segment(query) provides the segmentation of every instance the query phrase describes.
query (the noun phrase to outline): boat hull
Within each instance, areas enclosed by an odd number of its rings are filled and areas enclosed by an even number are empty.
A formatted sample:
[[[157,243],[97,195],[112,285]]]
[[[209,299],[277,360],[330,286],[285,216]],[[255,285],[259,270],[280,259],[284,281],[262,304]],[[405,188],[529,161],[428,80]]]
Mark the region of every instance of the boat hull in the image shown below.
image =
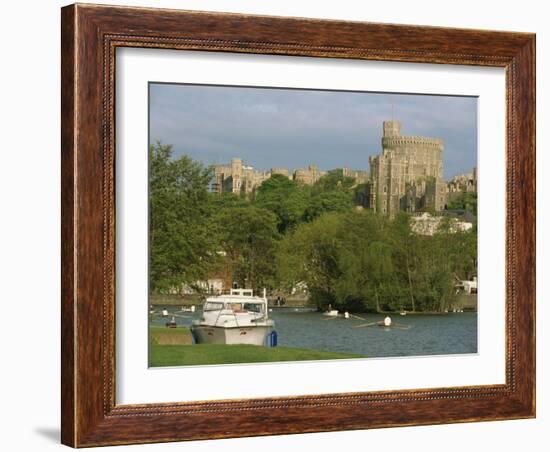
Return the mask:
[[[337,317],[339,313],[338,310],[331,310],[323,313],[323,315],[331,317]]]
[[[272,326],[267,325],[263,326],[237,327],[221,327],[202,325],[194,325],[191,329],[196,344],[225,344],[230,345],[234,344],[265,345],[267,336],[272,330]]]

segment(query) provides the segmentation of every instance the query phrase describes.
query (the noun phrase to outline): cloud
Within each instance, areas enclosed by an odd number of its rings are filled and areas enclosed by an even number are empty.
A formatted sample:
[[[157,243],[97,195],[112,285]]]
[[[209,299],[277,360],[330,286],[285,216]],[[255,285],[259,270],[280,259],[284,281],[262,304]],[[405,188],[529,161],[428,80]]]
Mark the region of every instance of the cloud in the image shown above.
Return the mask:
[[[268,169],[275,166],[293,168],[304,167],[313,163],[324,169],[344,166],[359,169],[368,169],[368,157],[381,152],[382,121],[394,118],[401,121],[403,134],[431,136],[443,139],[445,143],[444,161],[445,177],[468,171],[476,164],[477,144],[477,102],[475,98],[446,96],[282,89],[160,84],[151,84],[150,89],[150,137],[152,142],[159,140],[173,145],[177,155],[184,153],[207,164],[227,162],[233,157],[240,157],[258,169]]]

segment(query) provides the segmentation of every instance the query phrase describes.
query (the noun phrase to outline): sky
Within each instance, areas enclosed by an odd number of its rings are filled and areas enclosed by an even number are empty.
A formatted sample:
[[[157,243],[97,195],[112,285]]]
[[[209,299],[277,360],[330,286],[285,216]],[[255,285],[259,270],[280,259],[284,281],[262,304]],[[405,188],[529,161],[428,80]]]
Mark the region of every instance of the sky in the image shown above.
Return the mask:
[[[149,87],[149,143],[160,142],[173,145],[175,157],[185,154],[208,165],[227,163],[234,157],[241,157],[244,162],[258,170],[268,170],[273,167],[303,168],[316,163],[321,170],[346,167],[358,170],[369,170],[369,156],[381,153],[382,122],[393,119],[401,122],[401,134],[441,138],[444,142],[444,176],[447,180],[455,175],[470,172],[477,162],[477,98],[470,97],[337,91],[151,83]]]

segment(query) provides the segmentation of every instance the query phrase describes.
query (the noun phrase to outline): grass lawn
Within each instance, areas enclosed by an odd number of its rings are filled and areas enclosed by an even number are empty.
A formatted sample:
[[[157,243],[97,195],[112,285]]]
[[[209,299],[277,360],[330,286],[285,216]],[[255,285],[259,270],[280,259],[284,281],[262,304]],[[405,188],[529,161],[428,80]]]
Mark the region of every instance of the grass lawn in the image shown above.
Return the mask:
[[[162,345],[151,343],[149,360],[150,367],[193,365],[224,364],[269,362],[316,360],[362,358],[366,356],[348,353],[331,352],[283,347],[276,347],[272,348],[250,345],[228,345],[206,344],[184,345]]]
[[[181,327],[173,328],[150,326],[149,329],[149,333],[150,343],[153,345],[163,346],[168,345],[187,345],[192,344],[192,337],[189,329]]]

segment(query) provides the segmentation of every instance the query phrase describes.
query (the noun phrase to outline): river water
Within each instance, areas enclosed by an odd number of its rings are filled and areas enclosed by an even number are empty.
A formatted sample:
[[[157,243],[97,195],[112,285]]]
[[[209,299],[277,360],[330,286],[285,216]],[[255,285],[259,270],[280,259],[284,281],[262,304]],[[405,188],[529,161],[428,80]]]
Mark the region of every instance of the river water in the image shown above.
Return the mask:
[[[392,320],[404,328],[385,328],[376,326],[370,327],[352,328],[355,326],[383,320],[384,315],[368,314],[356,314],[365,320],[356,319],[330,318],[320,313],[303,309],[287,308],[274,308],[270,315],[275,322],[275,329],[278,334],[278,345],[288,347],[303,348],[327,351],[346,352],[376,357],[414,356],[477,353],[477,314],[472,312],[464,313],[451,313],[444,315],[420,315],[392,316]],[[169,315],[174,315],[177,323],[182,326],[190,326],[193,319],[200,317],[200,312],[192,313],[182,312],[180,307],[168,307]],[[168,319],[155,316],[152,325],[164,325]]]

